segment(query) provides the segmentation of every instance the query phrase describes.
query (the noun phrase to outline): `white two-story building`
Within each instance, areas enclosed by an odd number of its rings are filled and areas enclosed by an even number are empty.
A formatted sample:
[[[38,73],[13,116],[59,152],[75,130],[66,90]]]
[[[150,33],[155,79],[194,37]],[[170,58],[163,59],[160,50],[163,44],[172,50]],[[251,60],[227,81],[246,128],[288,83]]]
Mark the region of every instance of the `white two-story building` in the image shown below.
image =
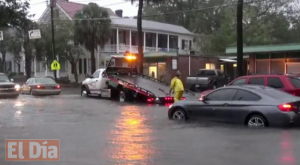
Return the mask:
[[[186,55],[193,54],[195,36],[193,33],[181,26],[157,22],[153,21],[143,20],[142,24],[143,34],[143,47],[145,60],[144,65],[144,74],[148,74],[154,72],[156,78],[165,73],[166,67],[166,62],[171,60],[166,60],[167,56],[169,58],[175,57],[179,54]],[[101,55],[103,58],[108,59],[113,55],[117,55],[122,54],[126,51],[137,53],[138,52],[137,23],[137,19],[126,18],[122,17],[122,10],[118,10],[114,13],[111,9],[105,8],[109,13],[111,21],[112,34],[110,39],[102,50]],[[66,19],[73,20],[76,12],[80,11],[85,5],[80,3],[70,2],[67,0],[57,0],[56,6],[54,9],[54,13],[55,19]],[[79,81],[83,80],[85,73],[91,73],[91,67],[90,52],[84,50],[84,55],[81,56],[77,65],[79,76]],[[62,58],[58,59],[61,64],[61,69],[59,72],[59,77],[67,77],[71,80],[74,80],[70,64]],[[37,61],[33,68],[37,76],[44,76],[46,72],[45,63],[44,61]],[[48,7],[40,18],[38,22],[50,22],[50,8]],[[99,52],[96,52],[96,67],[100,67],[99,60]],[[48,68],[48,75],[52,75]]]

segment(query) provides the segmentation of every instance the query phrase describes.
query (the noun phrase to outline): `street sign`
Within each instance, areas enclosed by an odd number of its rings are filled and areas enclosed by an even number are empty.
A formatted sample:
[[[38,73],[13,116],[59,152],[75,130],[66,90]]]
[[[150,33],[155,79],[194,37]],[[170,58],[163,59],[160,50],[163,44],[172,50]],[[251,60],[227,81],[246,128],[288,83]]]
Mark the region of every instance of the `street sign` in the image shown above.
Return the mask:
[[[41,38],[41,36],[40,29],[35,29],[37,30],[32,30],[28,31],[29,35],[29,39],[36,39]]]
[[[3,41],[4,40],[3,33],[4,32],[0,31],[0,41]]]
[[[51,64],[51,70],[60,70],[60,65],[58,61],[56,60],[54,60]]]

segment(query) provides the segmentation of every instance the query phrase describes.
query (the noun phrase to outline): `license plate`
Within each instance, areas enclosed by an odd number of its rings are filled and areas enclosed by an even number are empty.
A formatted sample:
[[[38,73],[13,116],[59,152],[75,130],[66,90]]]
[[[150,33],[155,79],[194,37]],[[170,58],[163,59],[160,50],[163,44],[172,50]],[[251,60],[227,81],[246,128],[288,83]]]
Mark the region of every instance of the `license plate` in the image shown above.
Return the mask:
[[[199,86],[200,85],[196,85],[197,89]]]
[[[48,86],[44,87],[47,89],[52,89],[54,87]]]

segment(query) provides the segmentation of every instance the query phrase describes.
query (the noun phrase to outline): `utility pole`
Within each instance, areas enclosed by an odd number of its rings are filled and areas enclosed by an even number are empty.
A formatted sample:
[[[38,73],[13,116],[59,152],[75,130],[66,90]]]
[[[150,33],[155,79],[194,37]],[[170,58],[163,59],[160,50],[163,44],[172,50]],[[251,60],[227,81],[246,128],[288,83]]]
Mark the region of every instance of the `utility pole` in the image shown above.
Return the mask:
[[[52,36],[52,47],[53,57],[53,61],[56,60],[55,44],[55,37],[54,22],[53,9],[56,5],[56,0],[51,0],[50,6],[51,10],[51,20]],[[57,81],[56,70],[53,71],[55,81]]]
[[[245,0],[238,0],[237,11],[237,69],[238,77],[243,75],[243,1]]]

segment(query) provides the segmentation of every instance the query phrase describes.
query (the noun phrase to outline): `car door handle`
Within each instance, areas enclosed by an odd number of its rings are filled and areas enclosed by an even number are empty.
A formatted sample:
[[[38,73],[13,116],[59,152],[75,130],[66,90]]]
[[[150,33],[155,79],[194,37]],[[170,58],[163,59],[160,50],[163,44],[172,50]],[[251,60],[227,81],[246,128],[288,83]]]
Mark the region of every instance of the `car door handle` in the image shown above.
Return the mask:
[[[228,103],[224,103],[223,106],[228,106],[229,104]]]
[[[98,80],[97,80],[94,82],[98,82]]]

